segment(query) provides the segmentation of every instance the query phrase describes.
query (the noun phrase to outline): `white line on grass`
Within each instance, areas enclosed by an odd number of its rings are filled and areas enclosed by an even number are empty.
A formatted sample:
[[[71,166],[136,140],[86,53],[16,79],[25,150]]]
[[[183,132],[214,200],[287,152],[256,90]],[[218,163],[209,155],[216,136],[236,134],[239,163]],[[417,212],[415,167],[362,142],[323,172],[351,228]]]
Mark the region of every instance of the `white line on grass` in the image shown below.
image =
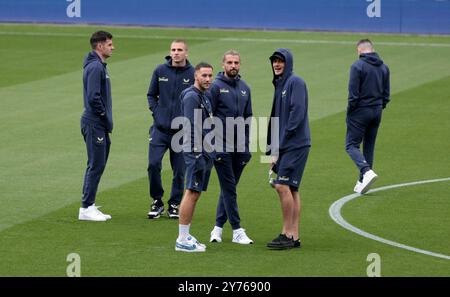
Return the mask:
[[[322,40],[292,39],[280,39],[258,38],[236,38],[232,37],[220,38],[211,37],[191,36],[184,36],[183,38],[187,40],[213,41],[232,42],[251,42],[274,43],[283,43],[306,44],[320,44],[343,45],[354,45],[355,41]],[[25,36],[43,36],[66,37],[85,37],[89,34],[73,33],[47,32],[22,32],[0,31],[0,35]],[[428,47],[450,47],[450,43],[428,43],[406,42],[385,42],[379,41],[376,45],[393,46],[405,46]],[[146,39],[151,40],[166,39],[171,40],[177,37],[176,36],[154,35],[129,35],[115,34],[116,39],[117,38]]]
[[[358,234],[367,238],[374,240],[393,246],[404,249],[423,254],[448,260],[450,260],[450,256],[442,254],[436,253],[421,249],[416,248],[379,237],[375,235],[366,232],[350,224],[342,217],[341,212],[342,207],[348,202],[357,198],[362,197],[362,195],[356,193],[341,198],[332,204],[329,209],[329,214],[334,221],[346,229],[350,231]],[[450,178],[443,178],[441,179],[437,179],[420,181],[387,186],[382,187],[371,190],[367,193],[372,193],[380,191],[403,187],[418,185],[423,184],[439,182],[450,181]]]

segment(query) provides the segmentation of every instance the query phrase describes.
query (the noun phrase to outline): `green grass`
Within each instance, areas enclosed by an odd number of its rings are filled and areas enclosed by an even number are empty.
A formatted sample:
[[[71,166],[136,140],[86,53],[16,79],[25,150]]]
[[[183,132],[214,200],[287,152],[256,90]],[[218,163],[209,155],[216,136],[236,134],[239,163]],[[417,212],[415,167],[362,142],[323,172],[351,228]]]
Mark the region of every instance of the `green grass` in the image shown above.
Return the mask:
[[[0,194],[2,205],[0,209],[0,276],[64,276],[67,267],[66,256],[73,252],[80,253],[82,276],[365,276],[368,254],[374,252],[381,254],[383,276],[450,276],[450,262],[385,245],[356,235],[335,224],[328,216],[328,209],[332,202],[350,193],[358,175],[344,149],[346,92],[349,66],[356,58],[353,42],[367,35],[327,33],[103,27],[113,33],[116,50],[108,65],[112,83],[115,127],[110,158],[99,189],[98,202],[114,218],[106,223],[77,222],[85,160],[85,148],[79,130],[79,118],[82,108],[81,80],[83,56],[89,51],[88,38],[97,27],[80,26],[10,25],[1,24],[0,29],[2,68],[0,75]],[[189,44],[191,62],[210,61],[219,72],[221,56],[229,48],[236,48],[242,54],[242,75],[252,88],[254,113],[258,116],[269,115],[273,91],[268,57],[276,47],[290,47],[294,53],[295,71],[306,80],[310,95],[310,115],[313,144],[302,184],[303,210],[301,228],[303,247],[299,250],[276,252],[267,250],[264,245],[280,231],[281,213],[277,196],[267,184],[267,165],[259,163],[259,153],[255,153],[244,173],[238,190],[242,225],[255,242],[254,246],[239,246],[231,243],[231,230],[227,224],[224,231],[224,244],[209,244],[206,253],[192,255],[174,252],[174,244],[178,227],[177,222],[166,218],[150,222],[145,216],[150,203],[146,176],[148,136],[151,119],[147,109],[146,94],[151,73],[167,53],[170,40],[178,37],[185,37]],[[449,177],[450,121],[450,37],[412,36],[372,34],[377,50],[390,67],[392,75],[392,102],[384,114],[377,142],[375,168],[380,177],[377,186],[420,180]],[[448,254],[450,244],[448,224],[449,188],[447,182],[374,193],[344,206],[343,215],[352,224],[376,235],[427,250]],[[219,190],[217,176],[213,173],[208,193],[203,194],[195,213],[191,231],[201,240],[206,242],[214,223],[215,207]],[[171,176],[166,159],[163,181],[167,186]]]

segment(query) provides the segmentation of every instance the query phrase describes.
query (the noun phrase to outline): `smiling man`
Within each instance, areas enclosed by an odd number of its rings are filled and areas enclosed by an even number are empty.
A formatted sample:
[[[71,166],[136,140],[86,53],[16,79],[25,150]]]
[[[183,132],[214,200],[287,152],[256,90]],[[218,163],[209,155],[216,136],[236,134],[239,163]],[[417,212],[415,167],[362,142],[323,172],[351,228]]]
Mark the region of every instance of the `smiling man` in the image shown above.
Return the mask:
[[[172,42],[170,48],[170,55],[166,57],[166,63],[157,66],[153,73],[150,84],[147,96],[149,107],[153,116],[153,123],[149,133],[148,169],[149,187],[149,192],[150,196],[153,200],[148,215],[149,219],[158,219],[164,211],[164,205],[163,200],[164,191],[161,178],[162,162],[165,153],[168,149],[170,153],[170,161],[173,174],[172,186],[170,196],[168,200],[168,216],[174,219],[178,219],[179,215],[179,206],[183,193],[185,168],[182,154],[174,151],[171,147],[171,142],[173,137],[180,129],[171,129],[171,123],[174,118],[181,116],[180,99],[181,92],[191,86],[194,82],[194,69],[187,59],[188,55],[188,47],[184,40],[177,39]]]
[[[278,175],[273,184],[279,196],[282,210],[283,226],[280,235],[267,245],[268,248],[277,249],[286,249],[300,247],[299,231],[300,215],[300,198],[299,189],[311,144],[308,116],[308,94],[306,84],[303,79],[293,73],[293,56],[289,49],[279,48],[270,57],[273,75],[273,84],[275,89],[267,140],[268,148],[267,154],[272,156],[272,170]],[[279,127],[273,127],[277,121]]]

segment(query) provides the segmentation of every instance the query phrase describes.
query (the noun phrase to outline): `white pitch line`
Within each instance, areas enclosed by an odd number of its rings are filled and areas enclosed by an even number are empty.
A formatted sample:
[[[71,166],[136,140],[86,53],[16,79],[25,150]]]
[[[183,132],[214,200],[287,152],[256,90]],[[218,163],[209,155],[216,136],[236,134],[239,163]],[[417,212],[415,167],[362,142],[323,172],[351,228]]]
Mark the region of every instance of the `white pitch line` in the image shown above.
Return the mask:
[[[282,43],[305,44],[320,44],[343,45],[354,45],[355,41],[322,40],[294,39],[280,39],[258,38],[239,38],[229,37],[219,38],[195,36],[184,36],[183,38],[187,40],[215,41],[230,42],[250,42],[273,43]],[[72,33],[48,32],[22,32],[0,31],[0,35],[22,36],[43,36],[66,37],[88,37],[90,34]],[[450,43],[429,43],[407,42],[385,42],[381,41],[377,42],[377,45],[392,46],[425,47],[450,47]],[[154,35],[126,35],[117,34],[113,35],[118,38],[144,39],[151,40],[166,39],[170,40],[176,38],[176,36]]]
[[[382,238],[364,231],[354,226],[349,223],[342,217],[341,212],[342,207],[348,202],[362,196],[361,194],[356,193],[341,198],[332,204],[329,209],[329,214],[332,219],[338,224],[350,231],[360,235],[367,238],[387,244],[396,247],[419,253],[448,260],[450,260],[450,256],[416,248],[406,245]],[[382,187],[371,190],[367,193],[374,193],[380,191],[403,187],[411,186],[430,183],[450,181],[450,178],[444,178],[440,179],[437,179],[413,182],[387,186]]]

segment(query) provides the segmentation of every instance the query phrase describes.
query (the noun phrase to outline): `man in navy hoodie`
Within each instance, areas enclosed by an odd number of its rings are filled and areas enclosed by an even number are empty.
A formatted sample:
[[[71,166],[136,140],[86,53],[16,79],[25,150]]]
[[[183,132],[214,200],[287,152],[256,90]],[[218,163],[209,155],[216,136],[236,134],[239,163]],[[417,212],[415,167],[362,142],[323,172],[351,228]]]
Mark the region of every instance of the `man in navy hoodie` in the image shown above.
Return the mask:
[[[305,82],[293,73],[293,57],[289,49],[279,48],[270,57],[273,74],[273,82],[275,89],[267,140],[268,148],[267,154],[272,156],[272,170],[278,174],[272,185],[276,190],[280,198],[283,220],[283,227],[280,235],[266,245],[270,249],[286,249],[300,247],[299,231],[300,209],[300,201],[299,188],[311,145],[308,115],[308,94]]]
[[[184,184],[185,166],[182,154],[173,150],[171,146],[172,137],[180,130],[171,128],[172,119],[181,116],[180,97],[181,92],[194,84],[194,69],[187,59],[188,53],[186,41],[177,39],[172,42],[170,48],[170,55],[165,57],[167,62],[157,66],[153,73],[147,95],[149,107],[153,116],[153,124],[150,130],[148,164],[149,191],[153,201],[148,214],[148,218],[153,219],[159,218],[164,210],[164,204],[162,200],[164,192],[161,179],[162,161],[165,153],[169,148],[171,166],[173,173],[172,187],[170,197],[168,200],[168,214],[170,218],[178,219],[179,215],[179,205],[183,194]]]
[[[346,146],[346,150],[349,155],[359,170],[359,177],[354,188],[355,192],[363,194],[367,192],[372,184],[378,177],[376,173],[372,170],[374,157],[375,142],[379,126],[381,121],[382,111],[389,102],[390,90],[390,75],[389,68],[383,62],[373,48],[372,42],[367,39],[362,39],[357,44],[357,50],[359,58],[351,67],[350,71],[348,103],[346,123],[347,123]],[[363,153],[360,152],[360,143],[363,143]]]
[[[232,242],[240,244],[251,244],[254,242],[245,234],[245,229],[241,228],[237,200],[237,193],[236,188],[244,168],[249,161],[251,157],[249,150],[249,125],[245,125],[245,121],[249,122],[252,116],[251,95],[250,89],[247,85],[241,78],[239,74],[240,66],[240,56],[238,52],[234,50],[230,50],[224,53],[222,64],[224,71],[218,73],[214,82],[208,91],[212,106],[214,116],[221,120],[223,130],[220,134],[222,145],[216,155],[214,163],[218,176],[221,188],[216,213],[216,223],[211,233],[210,242],[222,242],[222,231],[224,225],[228,219],[233,229],[233,235]],[[230,125],[231,120],[236,121],[237,124]]]
[[[83,83],[84,109],[80,122],[82,135],[86,144],[88,158],[82,193],[82,206],[79,210],[79,220],[98,221],[105,221],[112,218],[110,215],[104,214],[98,210],[98,206],[95,206],[95,199],[98,186],[107,162],[111,144],[109,134],[113,130],[112,107],[111,89],[110,80],[106,66],[105,60],[110,57],[114,48],[111,34],[104,31],[99,31],[92,34],[90,41],[92,51],[88,53],[84,60]]]

